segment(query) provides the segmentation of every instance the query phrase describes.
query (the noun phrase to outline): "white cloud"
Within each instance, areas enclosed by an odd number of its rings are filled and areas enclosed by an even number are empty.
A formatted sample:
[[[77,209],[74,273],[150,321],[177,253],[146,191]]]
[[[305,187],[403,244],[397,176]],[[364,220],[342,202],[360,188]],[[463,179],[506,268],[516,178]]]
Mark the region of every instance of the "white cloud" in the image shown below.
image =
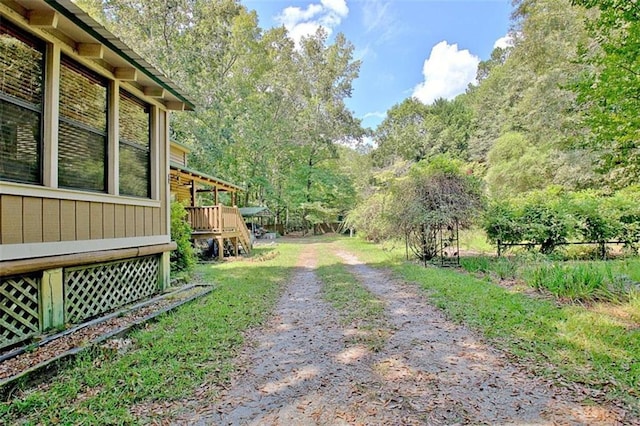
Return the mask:
[[[386,112],[382,112],[377,111],[373,112],[370,112],[365,114],[363,118],[364,119],[371,118],[371,117],[375,118],[384,119],[386,116]]]
[[[306,8],[294,7],[288,7],[283,10],[281,14],[276,17],[276,21],[284,25],[291,37],[298,45],[302,37],[309,36],[315,33],[318,28],[322,27],[326,30],[328,34],[332,33],[334,28],[338,26],[347,15],[349,11],[346,0],[320,0],[320,3],[309,4]]]
[[[381,29],[386,29],[391,21],[390,14],[388,10],[391,5],[387,2],[383,2],[380,0],[366,0],[362,9],[363,15],[363,22],[367,33]]]
[[[496,41],[493,46],[494,49],[498,47],[504,49],[508,47],[513,47],[514,43],[514,39],[512,35],[508,34],[503,37],[502,37],[497,40]]]
[[[347,8],[346,0],[321,0],[321,4],[325,7],[333,11],[337,14],[343,17],[346,17],[349,11],[348,6]]]
[[[469,83],[475,82],[476,72],[480,59],[466,50],[459,50],[457,44],[449,45],[446,41],[442,41],[432,48],[429,58],[424,62],[423,73],[425,81],[416,86],[413,91],[413,96],[425,104],[429,104],[439,98],[452,99],[465,91]]]

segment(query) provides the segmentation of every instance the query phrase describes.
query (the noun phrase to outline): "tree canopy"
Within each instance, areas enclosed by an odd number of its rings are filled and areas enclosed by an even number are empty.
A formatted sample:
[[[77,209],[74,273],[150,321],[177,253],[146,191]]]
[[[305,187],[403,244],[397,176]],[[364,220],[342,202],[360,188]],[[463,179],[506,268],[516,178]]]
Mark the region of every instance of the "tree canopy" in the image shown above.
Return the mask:
[[[342,33],[330,36],[321,29],[295,44],[284,27],[262,30],[255,15],[236,0],[195,1],[191,0],[151,0],[141,3],[130,0],[78,0],[79,4],[186,89],[199,104],[196,112],[175,114],[171,124],[173,138],[193,148],[190,164],[199,170],[246,186],[241,203],[267,205],[281,222],[288,220],[304,226],[332,219],[349,211],[374,239],[404,232],[402,221],[389,229],[381,219],[396,214],[394,197],[412,193],[397,182],[409,182],[420,167],[432,167],[444,156],[456,163],[461,175],[485,181],[485,194],[497,201],[517,198],[550,187],[570,191],[599,191],[609,196],[640,181],[640,53],[640,5],[624,0],[514,0],[509,46],[495,48],[490,57],[479,63],[476,82],[455,99],[439,99],[428,105],[409,97],[391,108],[377,130],[364,129],[345,103],[359,74],[360,62],[354,58],[354,46]],[[361,144],[368,135],[374,141],[368,148]]]

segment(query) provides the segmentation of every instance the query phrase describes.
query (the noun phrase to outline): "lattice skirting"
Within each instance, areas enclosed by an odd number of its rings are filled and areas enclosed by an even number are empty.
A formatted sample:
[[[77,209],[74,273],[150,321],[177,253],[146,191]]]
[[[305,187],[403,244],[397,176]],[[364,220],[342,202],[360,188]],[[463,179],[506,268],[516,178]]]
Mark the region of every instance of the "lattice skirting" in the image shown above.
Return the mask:
[[[39,333],[40,328],[39,311],[39,303],[40,275],[9,277],[0,279],[0,314],[0,349],[27,339]]]
[[[64,276],[65,322],[76,323],[156,293],[158,289],[159,259],[158,255],[103,264],[64,269]]]

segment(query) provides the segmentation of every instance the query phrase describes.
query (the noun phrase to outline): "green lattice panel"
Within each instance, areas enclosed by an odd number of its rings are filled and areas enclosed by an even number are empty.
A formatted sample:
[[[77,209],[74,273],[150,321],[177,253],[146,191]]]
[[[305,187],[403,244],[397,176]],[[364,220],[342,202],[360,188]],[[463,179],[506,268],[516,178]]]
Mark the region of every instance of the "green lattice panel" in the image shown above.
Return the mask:
[[[36,276],[19,276],[0,279],[0,349],[27,339],[32,336],[40,333],[39,308],[39,298],[40,278]]]
[[[159,267],[159,258],[155,256],[150,256],[88,267],[64,269],[65,317],[65,322],[76,323],[149,296],[157,292],[157,287]]]

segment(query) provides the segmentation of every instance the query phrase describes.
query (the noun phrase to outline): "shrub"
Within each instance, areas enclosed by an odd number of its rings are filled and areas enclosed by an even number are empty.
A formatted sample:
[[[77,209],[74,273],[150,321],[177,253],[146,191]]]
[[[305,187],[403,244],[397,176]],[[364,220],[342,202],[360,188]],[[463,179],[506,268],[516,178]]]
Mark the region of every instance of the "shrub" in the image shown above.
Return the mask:
[[[485,215],[484,228],[490,241],[494,243],[500,242],[504,244],[526,244],[539,245],[542,253],[549,254],[569,239],[574,241],[599,243],[599,257],[605,257],[605,242],[615,240],[623,241],[627,247],[636,251],[640,240],[640,188],[631,187],[609,196],[590,190],[570,193],[565,192],[557,187],[550,187],[542,191],[534,191],[521,197],[493,202]]]
[[[171,253],[171,272],[188,272],[192,269],[196,262],[196,258],[190,240],[192,231],[186,219],[187,212],[182,204],[178,202],[171,202],[171,239],[177,243],[177,249]]]

